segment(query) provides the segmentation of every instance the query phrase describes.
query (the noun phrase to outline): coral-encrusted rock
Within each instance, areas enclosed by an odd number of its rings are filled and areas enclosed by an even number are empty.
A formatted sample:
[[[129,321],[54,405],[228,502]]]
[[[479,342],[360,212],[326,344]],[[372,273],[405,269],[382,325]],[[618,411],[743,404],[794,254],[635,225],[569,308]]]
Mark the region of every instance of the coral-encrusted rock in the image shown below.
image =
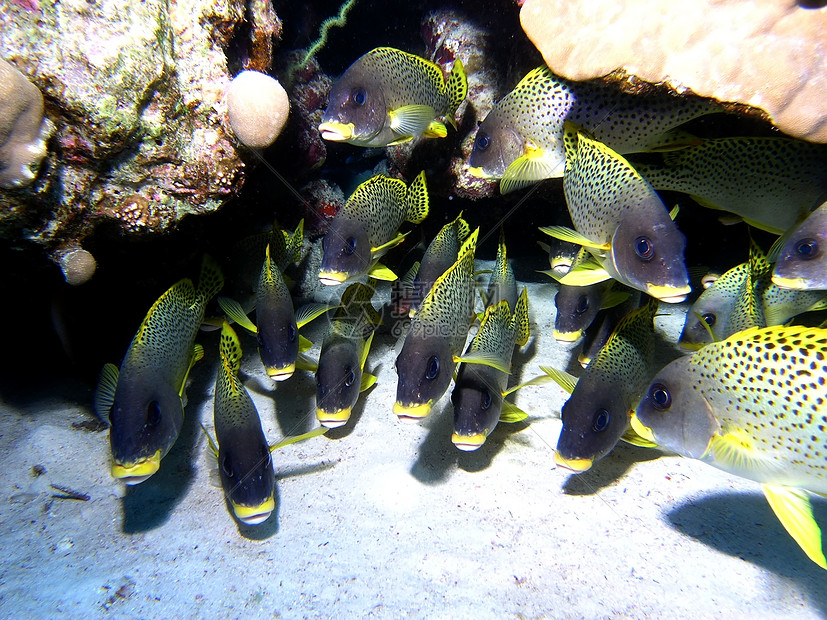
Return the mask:
[[[774,124],[789,135],[818,142],[827,142],[827,10],[823,3],[788,0],[596,0],[589,2],[572,2],[568,0],[525,0],[520,15],[525,32],[540,51],[551,70],[570,79],[580,80],[604,76],[619,70],[652,83],[665,82],[680,92],[686,90],[724,102],[736,102],[764,110]]]
[[[0,236],[15,238],[21,235],[54,248],[80,240],[101,220],[116,219],[128,233],[162,231],[187,214],[214,210],[240,188],[244,166],[233,139],[222,121],[227,111],[221,97],[230,78],[224,50],[246,13],[244,0],[132,0],[91,3],[84,0],[53,2],[0,4],[0,55],[14,64],[43,92],[49,116],[58,126],[54,152],[47,157],[36,182],[27,189],[0,194]]]

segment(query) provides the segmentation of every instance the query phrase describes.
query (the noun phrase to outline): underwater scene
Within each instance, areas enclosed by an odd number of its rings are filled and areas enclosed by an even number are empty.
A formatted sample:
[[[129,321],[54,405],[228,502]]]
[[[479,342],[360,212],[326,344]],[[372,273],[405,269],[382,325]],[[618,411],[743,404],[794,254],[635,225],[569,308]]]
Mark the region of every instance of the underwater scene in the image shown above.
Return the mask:
[[[827,3],[822,0],[592,0],[419,0],[395,3],[372,0],[1,0],[0,5],[0,256],[3,266],[3,354],[0,363],[0,616],[7,618],[823,618],[827,610],[827,336]]]

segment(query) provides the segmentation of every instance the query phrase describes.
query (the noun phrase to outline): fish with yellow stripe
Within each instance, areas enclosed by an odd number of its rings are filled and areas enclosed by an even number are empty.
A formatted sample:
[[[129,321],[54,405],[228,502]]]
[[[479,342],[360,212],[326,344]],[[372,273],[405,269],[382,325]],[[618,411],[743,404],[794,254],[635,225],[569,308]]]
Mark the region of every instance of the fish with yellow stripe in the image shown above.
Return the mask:
[[[330,323],[329,329],[323,341],[315,377],[316,381],[316,416],[322,426],[335,429],[346,424],[357,401],[360,393],[370,388],[376,381],[376,376],[363,371],[375,329],[382,321],[371,303],[374,292],[375,282],[369,280],[367,284],[353,282],[343,293],[340,306]]]
[[[130,345],[119,369],[111,363],[104,366],[95,395],[94,408],[100,418],[111,421],[110,444],[113,461],[111,472],[114,477],[130,485],[138,484],[158,471],[162,458],[167,454],[179,435],[184,420],[184,391],[187,378],[194,363],[203,356],[203,348],[194,342],[203,319],[207,303],[223,287],[223,276],[214,261],[205,255],[197,289],[190,279],[183,279],[172,286],[152,305]]]
[[[543,232],[557,238],[578,243],[590,252],[596,261],[575,267],[559,280],[562,284],[583,285],[593,284],[611,278],[668,303],[676,303],[684,300],[690,291],[689,277],[684,258],[686,239],[678,229],[661,199],[649,183],[620,155],[605,145],[587,136],[571,123],[565,123],[565,137],[567,164],[563,185],[564,193],[575,230],[559,226],[540,228]]]
[[[447,79],[438,65],[417,56],[389,47],[381,47],[372,50],[355,61],[336,82],[331,89],[328,106],[324,113],[319,129],[324,139],[368,147],[382,147],[408,141],[415,137],[444,138],[448,130],[439,119],[443,119],[456,129],[455,113],[467,94],[467,79],[461,61],[457,58]]]
[[[716,104],[698,98],[680,97],[667,93],[632,95],[623,92],[615,86],[598,81],[572,82],[556,75],[545,65],[529,72],[510,93],[498,101],[479,126],[469,162],[471,172],[479,177],[501,179],[500,192],[507,193],[545,179],[563,176],[566,157],[563,134],[564,122],[569,121],[582,127],[597,139],[618,153],[624,154],[682,145],[688,137],[674,130],[680,125],[700,116],[721,111]]]
[[[383,175],[377,175],[359,185],[333,220],[322,242],[323,255],[319,275],[320,281],[326,285],[337,285],[367,274],[377,279],[393,281],[398,278],[389,268],[377,263],[380,257],[404,240],[407,234],[397,233],[404,220],[416,224],[421,223],[429,213],[429,201],[424,170],[408,187],[404,181]]]
[[[632,426],[638,434],[679,455],[700,460],[725,471],[760,483],[773,511],[810,559],[827,570],[820,529],[814,519],[807,491],[825,496],[827,490],[827,329],[798,326],[773,326],[748,329],[705,347],[668,365],[651,380],[632,420]]]

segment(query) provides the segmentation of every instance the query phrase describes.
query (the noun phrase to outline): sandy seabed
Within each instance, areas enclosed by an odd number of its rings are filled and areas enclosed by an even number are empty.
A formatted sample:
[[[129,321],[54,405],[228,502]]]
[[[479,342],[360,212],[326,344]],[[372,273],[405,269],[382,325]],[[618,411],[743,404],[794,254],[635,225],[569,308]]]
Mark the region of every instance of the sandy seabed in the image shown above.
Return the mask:
[[[208,356],[194,369],[184,431],[156,475],[137,487],[126,487],[109,477],[108,433],[84,429],[92,419],[90,388],[62,381],[35,394],[0,394],[0,537],[0,617],[245,618],[817,618],[827,616],[827,574],[807,559],[776,519],[756,484],[727,475],[704,464],[623,444],[586,474],[573,475],[552,463],[565,393],[554,384],[523,388],[513,400],[530,415],[529,424],[500,425],[478,452],[462,453],[451,444],[452,410],[448,393],[419,425],[402,425],[391,411],[396,387],[394,337],[377,333],[367,368],[379,376],[378,384],[361,398],[347,427],[273,453],[277,480],[277,512],[255,528],[239,525],[228,512],[199,422],[211,426],[218,339],[216,332],[201,335]],[[241,336],[246,356],[241,370],[271,441],[313,428],[315,383],[306,372],[273,387],[260,365],[252,338]],[[514,373],[523,380],[538,374],[540,364],[572,369],[571,351],[552,341],[554,285],[529,284],[533,341],[514,356]],[[663,306],[655,325],[667,352],[681,328],[685,306]],[[60,499],[52,484],[88,494],[88,500]],[[817,521],[827,526],[827,500],[813,500]],[[319,346],[323,324],[308,334]]]

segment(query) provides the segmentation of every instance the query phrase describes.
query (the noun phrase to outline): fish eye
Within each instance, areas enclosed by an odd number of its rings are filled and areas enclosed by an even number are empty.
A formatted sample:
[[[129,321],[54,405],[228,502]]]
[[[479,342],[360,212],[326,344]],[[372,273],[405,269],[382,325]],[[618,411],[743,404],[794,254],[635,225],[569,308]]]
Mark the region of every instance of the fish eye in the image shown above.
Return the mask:
[[[634,247],[637,254],[641,259],[647,261],[652,259],[654,255],[654,247],[652,242],[647,236],[640,236],[635,241]]]
[[[596,411],[593,423],[593,431],[599,433],[603,431],[608,427],[610,420],[610,413],[605,409],[601,408]]]
[[[428,380],[432,380],[436,378],[439,373],[440,365],[438,356],[431,356],[428,361],[425,377]]]
[[[809,260],[815,258],[818,252],[818,242],[814,239],[803,239],[797,242],[794,249],[796,256],[804,260]]]
[[[347,374],[345,378],[345,384],[348,388],[349,387],[353,385],[355,381],[355,374],[352,368],[348,368],[347,370]]]
[[[288,325],[288,337],[290,341],[290,342],[294,342],[296,339],[296,328],[292,323]]]
[[[710,327],[713,327],[716,323],[717,319],[716,315],[713,313],[707,313],[701,316],[702,320]]]
[[[364,88],[359,87],[355,89],[351,92],[350,99],[353,104],[360,107],[366,103],[366,92]]]
[[[481,407],[484,412],[489,409],[491,405],[492,401],[490,394],[486,389],[482,394],[483,397]]]
[[[150,401],[147,406],[147,421],[150,426],[156,426],[160,423],[161,419],[161,412],[160,405],[158,401]]]
[[[346,239],[346,241],[343,250],[346,255],[352,255],[355,251],[357,242],[355,237],[350,237]]]
[[[232,478],[233,476],[233,470],[229,454],[225,454],[222,460],[221,465],[222,469],[226,476]]]
[[[481,151],[485,151],[490,145],[491,141],[491,137],[487,134],[482,132],[478,132],[475,142],[475,147]]]
[[[576,311],[577,314],[583,314],[588,310],[589,306],[589,301],[588,297],[584,295],[580,299],[577,306]]]
[[[656,383],[651,386],[649,393],[649,397],[654,407],[659,410],[667,410],[671,405],[671,396],[665,386],[659,383]]]

